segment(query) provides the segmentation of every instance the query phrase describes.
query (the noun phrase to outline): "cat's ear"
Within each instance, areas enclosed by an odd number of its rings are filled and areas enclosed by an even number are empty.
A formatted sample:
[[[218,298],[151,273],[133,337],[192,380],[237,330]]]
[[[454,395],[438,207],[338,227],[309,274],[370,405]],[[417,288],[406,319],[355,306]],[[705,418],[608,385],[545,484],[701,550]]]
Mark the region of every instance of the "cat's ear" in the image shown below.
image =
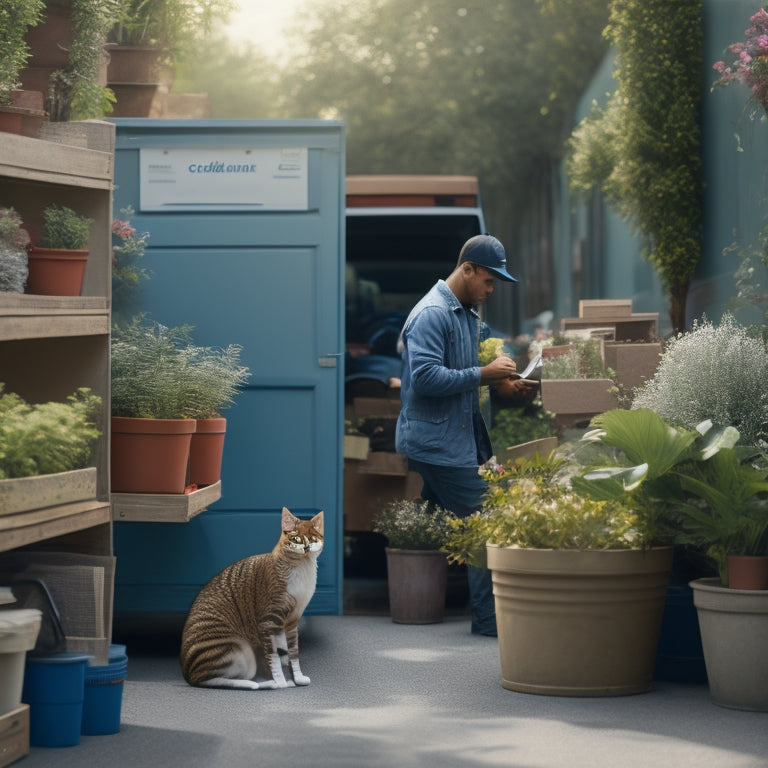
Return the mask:
[[[297,526],[299,519],[292,514],[286,507],[282,507],[282,532],[289,532],[295,530]]]
[[[323,511],[319,511],[310,521],[317,532],[322,536],[324,535],[324,529],[323,531],[324,523],[324,515]]]

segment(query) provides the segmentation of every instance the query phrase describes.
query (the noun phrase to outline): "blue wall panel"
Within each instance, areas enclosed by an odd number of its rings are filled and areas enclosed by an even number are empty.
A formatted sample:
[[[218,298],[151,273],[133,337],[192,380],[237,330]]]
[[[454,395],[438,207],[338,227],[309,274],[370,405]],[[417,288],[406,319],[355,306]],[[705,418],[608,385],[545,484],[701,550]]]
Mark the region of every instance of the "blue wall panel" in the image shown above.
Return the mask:
[[[138,304],[152,319],[169,326],[192,324],[194,342],[206,346],[243,345],[242,362],[250,368],[251,380],[227,412],[227,429],[222,470],[222,497],[204,513],[186,524],[116,522],[114,529],[117,563],[115,605],[116,613],[185,612],[202,584],[223,567],[245,556],[271,550],[280,533],[280,511],[283,506],[304,517],[325,510],[326,544],[319,562],[318,587],[309,612],[341,613],[343,546],[342,454],[343,424],[344,125],[326,121],[209,121],[117,120],[115,211],[132,206],[131,224],[151,234],[144,262],[152,277],[141,287]],[[141,210],[139,175],[140,148],[209,148],[231,146],[308,148],[308,210]]]

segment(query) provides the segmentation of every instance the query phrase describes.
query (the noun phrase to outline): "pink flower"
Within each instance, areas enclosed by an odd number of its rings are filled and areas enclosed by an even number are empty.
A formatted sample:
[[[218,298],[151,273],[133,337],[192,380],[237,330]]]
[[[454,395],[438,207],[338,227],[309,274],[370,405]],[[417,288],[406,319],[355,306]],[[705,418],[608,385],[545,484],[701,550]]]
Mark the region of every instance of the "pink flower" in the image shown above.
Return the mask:
[[[741,60],[744,64],[749,64],[752,60],[752,58],[746,50],[742,50],[739,56]]]
[[[765,49],[768,48],[768,36],[767,34],[763,34],[759,36],[758,40],[758,44],[761,49]]]

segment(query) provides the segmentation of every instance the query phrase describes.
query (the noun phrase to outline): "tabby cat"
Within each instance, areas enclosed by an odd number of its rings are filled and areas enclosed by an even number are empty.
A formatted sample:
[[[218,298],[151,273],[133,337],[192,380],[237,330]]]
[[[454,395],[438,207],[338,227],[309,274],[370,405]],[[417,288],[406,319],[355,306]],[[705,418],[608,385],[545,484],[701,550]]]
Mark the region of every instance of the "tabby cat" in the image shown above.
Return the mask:
[[[213,577],[201,590],[192,605],[183,630],[180,658],[183,674],[188,684],[196,686],[246,689],[279,688],[310,684],[310,679],[300,670],[298,648],[298,623],[315,590],[318,557],[323,547],[323,511],[308,520],[299,519],[284,507],[282,511],[282,533],[272,552],[252,556],[234,563]]]

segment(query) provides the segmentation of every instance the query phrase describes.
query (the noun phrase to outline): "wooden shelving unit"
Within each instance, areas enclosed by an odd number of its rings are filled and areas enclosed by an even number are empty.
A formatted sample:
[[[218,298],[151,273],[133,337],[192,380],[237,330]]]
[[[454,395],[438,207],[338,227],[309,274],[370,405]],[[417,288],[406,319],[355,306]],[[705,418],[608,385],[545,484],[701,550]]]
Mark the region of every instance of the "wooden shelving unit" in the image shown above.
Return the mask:
[[[102,400],[102,435],[97,448],[95,497],[88,499],[51,504],[42,493],[39,508],[35,508],[34,481],[30,493],[31,505],[22,511],[0,510],[0,552],[25,547],[103,555],[112,555],[111,513],[109,487],[109,430],[111,291],[111,235],[114,150],[114,126],[102,121],[62,124],[57,137],[57,123],[48,127],[48,140],[3,134],[0,143],[0,205],[15,207],[33,235],[40,230],[43,208],[53,202],[66,205],[94,220],[82,295],[76,298],[0,293],[0,383],[30,402],[62,401],[79,387],[90,387]]]

